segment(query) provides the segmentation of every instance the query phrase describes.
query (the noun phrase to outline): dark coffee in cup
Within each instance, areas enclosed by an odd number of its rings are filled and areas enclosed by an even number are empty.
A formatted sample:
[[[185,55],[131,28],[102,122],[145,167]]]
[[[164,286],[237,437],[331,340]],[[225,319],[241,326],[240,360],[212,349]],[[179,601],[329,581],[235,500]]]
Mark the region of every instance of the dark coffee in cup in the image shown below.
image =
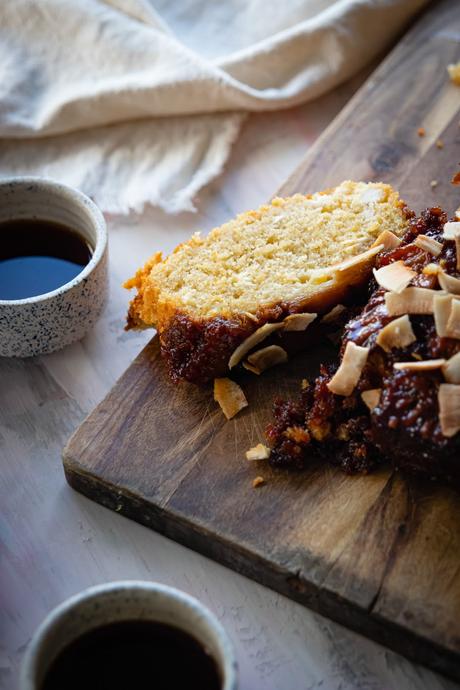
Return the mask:
[[[220,690],[222,685],[217,665],[209,651],[190,635],[175,627],[161,623],[145,620],[114,622],[94,629],[80,636],[63,649],[49,667],[40,690],[120,690],[129,688],[163,690]]]

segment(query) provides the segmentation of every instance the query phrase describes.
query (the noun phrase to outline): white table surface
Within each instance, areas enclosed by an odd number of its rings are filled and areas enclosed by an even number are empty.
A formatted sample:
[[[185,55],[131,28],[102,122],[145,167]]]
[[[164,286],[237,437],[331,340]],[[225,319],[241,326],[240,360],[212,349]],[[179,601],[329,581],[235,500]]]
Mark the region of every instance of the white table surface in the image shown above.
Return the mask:
[[[207,231],[236,214],[268,200],[298,163],[314,140],[344,104],[360,82],[360,77],[315,102],[283,112],[249,116],[223,175],[198,196],[197,212],[171,216],[150,208],[141,216],[109,217],[111,300],[96,327],[83,341],[54,354],[30,360],[0,360],[0,688],[16,688],[19,663],[34,630],[50,610],[67,597],[91,585],[118,579],[144,579],[167,583],[193,594],[217,614],[235,644],[240,670],[240,690],[390,690],[446,690],[456,685],[275,593],[73,492],[64,481],[60,452],[69,435],[101,399],[153,334],[122,331],[129,294],[120,286],[151,253],[160,249],[167,252],[196,230]]]

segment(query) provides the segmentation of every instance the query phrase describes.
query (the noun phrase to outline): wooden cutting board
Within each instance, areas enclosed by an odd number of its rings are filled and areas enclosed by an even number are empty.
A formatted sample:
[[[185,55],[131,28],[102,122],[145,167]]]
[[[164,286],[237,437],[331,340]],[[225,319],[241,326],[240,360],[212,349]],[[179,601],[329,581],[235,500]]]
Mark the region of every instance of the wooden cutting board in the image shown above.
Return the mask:
[[[263,429],[269,420],[273,395],[295,395],[301,378],[315,376],[319,361],[331,355],[327,348],[306,354],[260,377],[247,374],[241,381],[250,406],[228,423],[212,399],[212,393],[187,384],[171,385],[160,360],[157,338],[153,339],[69,442],[64,452],[65,474],[71,486],[100,503],[138,521],[418,661],[460,680],[460,497],[448,489],[381,470],[370,476],[349,477],[330,467],[315,466],[302,473],[275,472],[264,462],[248,463],[243,452],[263,439]],[[446,64],[460,60],[460,4],[447,0],[431,6],[331,125],[279,193],[312,192],[338,183],[344,179],[385,180],[399,188],[406,201],[417,210],[439,202],[451,213],[460,205],[460,190],[449,183],[460,162],[460,89],[447,81]],[[265,477],[265,484],[256,490],[251,485],[256,474]],[[416,133],[422,125],[427,132],[423,138]],[[444,148],[435,146],[440,137]]]

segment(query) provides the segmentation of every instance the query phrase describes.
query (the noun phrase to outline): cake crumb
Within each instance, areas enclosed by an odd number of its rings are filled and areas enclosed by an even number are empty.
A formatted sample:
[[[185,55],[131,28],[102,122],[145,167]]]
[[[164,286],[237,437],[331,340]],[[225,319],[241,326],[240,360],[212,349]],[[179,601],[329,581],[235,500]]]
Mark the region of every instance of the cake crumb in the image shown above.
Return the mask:
[[[436,142],[436,147],[439,149],[443,149],[444,147],[444,143],[442,139],[438,139]]]
[[[419,127],[417,131],[418,136],[420,137],[424,137],[426,133],[426,131],[424,127]]]
[[[460,171],[456,173],[455,173],[451,180],[452,184],[456,185],[460,185]]]
[[[253,480],[252,484],[253,488],[256,488],[264,484],[265,482],[264,478],[262,476],[258,476]]]
[[[438,185],[438,181],[436,180],[432,180],[430,183],[431,188],[433,189],[437,187]]]
[[[448,65],[447,68],[449,75],[451,81],[455,84],[460,86],[460,62],[456,62],[458,63]]]

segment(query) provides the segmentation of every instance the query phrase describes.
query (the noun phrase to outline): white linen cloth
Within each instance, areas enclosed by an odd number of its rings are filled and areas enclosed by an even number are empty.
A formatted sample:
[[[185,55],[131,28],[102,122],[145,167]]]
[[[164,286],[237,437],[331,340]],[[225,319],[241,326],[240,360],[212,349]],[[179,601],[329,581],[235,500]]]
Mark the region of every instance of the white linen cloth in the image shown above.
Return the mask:
[[[108,212],[140,211],[146,202],[158,205],[170,213],[192,208],[196,192],[222,170],[246,112],[283,108],[317,97],[354,74],[389,44],[427,0],[201,0],[0,0],[0,176],[19,174],[41,174],[81,188]]]

